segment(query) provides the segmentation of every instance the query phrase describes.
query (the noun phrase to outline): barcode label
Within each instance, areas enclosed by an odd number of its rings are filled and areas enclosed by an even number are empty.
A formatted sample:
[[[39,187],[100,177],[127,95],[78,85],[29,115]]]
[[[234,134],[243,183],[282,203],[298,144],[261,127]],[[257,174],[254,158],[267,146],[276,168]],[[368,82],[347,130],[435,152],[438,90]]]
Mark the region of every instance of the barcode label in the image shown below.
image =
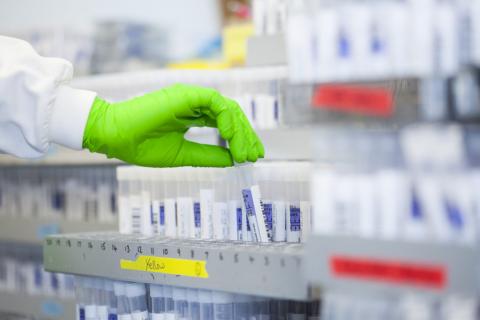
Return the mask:
[[[300,216],[301,212],[300,213],[300,208],[295,206],[290,206],[290,230],[293,231],[300,231],[301,229],[301,220]]]
[[[237,231],[241,231],[242,229],[242,208],[238,208],[236,209],[237,221]]]
[[[194,205],[194,218],[195,228],[200,228],[201,226],[201,209],[200,204],[199,202],[195,202]]]
[[[79,313],[79,320],[85,320],[86,316],[85,315],[85,310],[82,306],[81,309],[80,307],[78,311]]]
[[[152,225],[156,225],[157,223],[157,218],[154,211],[154,207],[152,203],[150,206],[150,222]]]
[[[264,203],[263,206],[263,210],[265,218],[266,228],[267,226],[267,231],[270,232],[272,231],[273,224],[272,223],[272,213],[273,207],[271,203]]]
[[[164,226],[165,224],[165,207],[162,203],[160,206],[159,218],[160,224],[160,225]]]
[[[132,233],[136,234],[141,233],[141,218],[142,208],[140,207],[131,207],[132,219]]]
[[[249,221],[249,224],[253,231],[252,232],[256,243],[257,242],[261,242],[260,233],[256,224],[257,220],[256,219],[256,214],[251,191],[248,189],[243,189],[242,191],[245,208],[247,216],[247,220]]]

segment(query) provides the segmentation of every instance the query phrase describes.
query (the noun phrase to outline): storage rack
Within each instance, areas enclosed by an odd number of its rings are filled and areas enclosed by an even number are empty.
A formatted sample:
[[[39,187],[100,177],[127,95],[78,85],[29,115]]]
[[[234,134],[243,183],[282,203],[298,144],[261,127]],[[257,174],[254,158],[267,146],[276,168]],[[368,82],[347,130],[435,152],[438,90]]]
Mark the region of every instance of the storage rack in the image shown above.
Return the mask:
[[[309,296],[307,283],[302,276],[303,272],[302,257],[303,247],[298,244],[258,244],[227,241],[222,242],[201,240],[172,239],[131,235],[122,235],[118,233],[80,233],[82,234],[56,235],[47,237],[44,244],[44,263],[47,271],[102,277],[119,280],[207,289],[288,299],[305,300]],[[187,270],[182,276],[177,270]]]
[[[118,233],[83,233],[48,236],[44,243],[45,270],[78,275],[97,276],[110,279],[216,290],[286,299],[303,300],[319,298],[321,292],[341,292],[379,294],[408,294],[415,293],[432,297],[443,297],[453,294],[476,297],[480,289],[476,267],[479,257],[477,247],[457,244],[442,244],[363,239],[349,236],[311,236],[305,244],[270,243],[266,244],[190,239],[175,239],[129,235],[122,235]],[[168,271],[169,266],[178,267],[184,263],[194,268],[195,263],[202,264],[201,272],[181,275]],[[155,261],[166,265],[165,269],[156,271],[148,266]],[[204,277],[204,270],[209,276]],[[335,268],[335,263],[341,264]]]

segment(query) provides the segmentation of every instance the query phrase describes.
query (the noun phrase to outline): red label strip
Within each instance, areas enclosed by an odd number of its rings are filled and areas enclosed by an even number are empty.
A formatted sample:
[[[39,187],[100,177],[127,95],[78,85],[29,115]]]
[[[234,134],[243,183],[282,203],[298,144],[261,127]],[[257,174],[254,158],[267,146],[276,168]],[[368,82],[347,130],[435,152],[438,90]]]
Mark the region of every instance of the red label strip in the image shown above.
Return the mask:
[[[314,91],[311,104],[316,108],[333,110],[343,112],[367,115],[381,117],[388,117],[392,116],[394,108],[394,100],[392,92],[388,89],[379,87],[364,86],[356,85],[319,85]]]
[[[412,263],[364,258],[341,256],[332,256],[330,259],[330,270],[333,275],[340,278],[349,278],[405,285],[419,286],[434,289],[440,289],[444,288],[447,282],[447,275],[444,267],[440,265],[427,265]]]

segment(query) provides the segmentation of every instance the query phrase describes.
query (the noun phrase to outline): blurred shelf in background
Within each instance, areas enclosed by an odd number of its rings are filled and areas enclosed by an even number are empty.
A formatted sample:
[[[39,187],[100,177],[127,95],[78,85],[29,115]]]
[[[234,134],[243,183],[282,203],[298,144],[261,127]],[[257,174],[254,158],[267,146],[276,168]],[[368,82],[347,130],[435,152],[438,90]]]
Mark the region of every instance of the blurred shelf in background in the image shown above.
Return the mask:
[[[105,155],[92,153],[86,150],[81,151],[68,149],[60,146],[54,146],[51,150],[45,157],[37,159],[23,159],[4,154],[0,155],[0,166],[21,165],[96,165],[109,164],[113,165],[123,163],[116,159],[108,159]]]
[[[43,239],[50,235],[61,233],[73,233],[89,231],[113,231],[118,229],[118,224],[114,222],[82,221],[71,221],[63,219],[53,218],[36,218],[7,217],[3,216],[0,219],[0,241],[34,244],[42,244]]]
[[[52,296],[38,295],[28,295],[24,293],[0,291],[0,310],[5,313],[9,313],[21,315],[26,315],[35,317],[35,319],[43,319],[41,320],[54,319],[71,320],[75,314],[75,303],[74,299],[60,299]]]

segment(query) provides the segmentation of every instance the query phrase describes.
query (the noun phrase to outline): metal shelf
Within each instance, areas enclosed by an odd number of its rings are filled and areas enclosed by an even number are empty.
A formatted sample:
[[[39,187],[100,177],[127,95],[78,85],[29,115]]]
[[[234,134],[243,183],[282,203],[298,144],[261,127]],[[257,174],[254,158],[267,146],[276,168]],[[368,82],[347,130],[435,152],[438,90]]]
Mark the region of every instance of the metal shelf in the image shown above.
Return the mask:
[[[106,164],[115,165],[124,163],[116,159],[108,159],[105,155],[92,153],[85,150],[80,151],[76,150],[72,150],[58,146],[54,146],[46,156],[38,159],[23,159],[4,154],[0,154],[0,166],[25,165],[108,165]]]
[[[478,297],[479,292],[479,281],[478,272],[479,252],[477,247],[457,244],[393,241],[345,236],[321,236],[317,235],[309,238],[306,245],[304,262],[306,279],[313,285],[317,286],[323,291],[340,291],[355,292],[361,294],[375,293],[379,294],[416,293],[425,294],[431,296],[442,296],[450,294],[459,294]]]
[[[40,319],[70,320],[75,317],[75,303],[74,299],[61,299],[53,296],[35,295],[28,295],[25,293],[12,292],[4,291],[0,291],[0,312],[37,317]]]
[[[264,245],[260,244],[248,244],[230,241],[185,240],[127,235],[116,233],[85,233],[49,236],[44,243],[44,268],[49,271],[81,275],[97,276],[119,280],[209,289],[280,298],[304,300],[308,298],[308,286],[303,276],[302,255],[303,247],[298,244],[289,244],[281,243]]]
[[[73,87],[91,90],[96,92],[103,97],[110,99],[124,99],[146,92],[157,90],[162,87],[178,83],[183,83],[214,87],[217,88],[222,85],[253,81],[267,81],[287,78],[287,66],[272,66],[270,67],[255,67],[237,68],[221,70],[193,70],[163,69],[140,71],[106,74],[78,78],[74,79],[72,83]]]
[[[251,67],[260,66],[287,65],[288,63],[285,40],[285,34],[279,33],[280,34],[266,35],[258,35],[247,38],[247,48],[246,65]]]
[[[266,153],[265,155],[265,159],[270,160],[313,160],[313,147],[314,127],[303,126],[305,127],[283,127],[272,129],[257,130],[257,134],[264,144]]]
[[[115,230],[119,227],[116,222],[109,223],[93,221],[72,221],[63,219],[45,218],[33,219],[35,218],[9,217],[0,217],[0,241],[17,242],[32,244],[41,244],[45,237],[53,234],[92,231],[110,231]]]

